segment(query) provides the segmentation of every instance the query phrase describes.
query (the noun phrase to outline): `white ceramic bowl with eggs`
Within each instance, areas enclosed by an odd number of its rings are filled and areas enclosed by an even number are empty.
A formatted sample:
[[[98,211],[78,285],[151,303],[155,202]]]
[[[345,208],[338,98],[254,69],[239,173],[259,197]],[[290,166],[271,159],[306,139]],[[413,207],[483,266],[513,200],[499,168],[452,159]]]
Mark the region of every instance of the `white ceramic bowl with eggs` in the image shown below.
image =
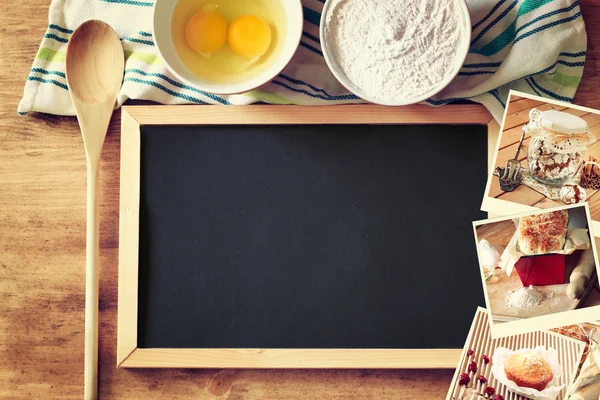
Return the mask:
[[[269,64],[261,74],[245,81],[234,83],[216,83],[200,77],[189,69],[183,62],[179,56],[172,39],[172,17],[177,1],[171,0],[156,0],[154,7],[153,28],[153,39],[160,56],[171,73],[184,83],[188,85],[209,93],[221,95],[242,93],[252,90],[267,83],[279,74],[289,62],[295,53],[301,40],[303,25],[303,12],[301,0],[280,0],[283,7],[286,20],[286,31],[281,37],[284,42],[282,51],[273,62]],[[238,0],[242,1],[252,1],[250,0]]]
[[[331,40],[328,33],[327,22],[333,12],[334,7],[336,2],[332,0],[327,0],[323,8],[320,23],[320,31],[321,45],[325,60],[329,68],[337,80],[350,92],[363,99],[372,103],[389,106],[401,106],[419,103],[432,97],[439,93],[450,84],[450,83],[457,75],[465,60],[469,50],[471,37],[471,21],[469,12],[465,0],[457,0],[458,7],[453,10],[460,14],[465,32],[462,36],[460,43],[457,49],[454,68],[450,71],[448,75],[433,88],[416,97],[410,98],[400,98],[388,99],[376,98],[363,89],[359,87],[351,81],[340,66],[336,58],[332,49]],[[365,39],[357,36],[357,40],[363,40]]]

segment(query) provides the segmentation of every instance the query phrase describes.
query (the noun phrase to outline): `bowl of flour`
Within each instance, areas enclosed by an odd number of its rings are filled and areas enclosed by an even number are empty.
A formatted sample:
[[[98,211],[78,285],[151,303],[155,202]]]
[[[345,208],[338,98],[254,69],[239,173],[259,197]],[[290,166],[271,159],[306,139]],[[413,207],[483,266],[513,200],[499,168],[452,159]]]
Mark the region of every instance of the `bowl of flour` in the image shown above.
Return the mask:
[[[327,0],[322,11],[320,31],[323,53],[328,66],[339,82],[351,92],[370,102],[386,105],[406,105],[421,102],[440,92],[456,77],[468,53],[471,34],[471,22],[465,0]]]

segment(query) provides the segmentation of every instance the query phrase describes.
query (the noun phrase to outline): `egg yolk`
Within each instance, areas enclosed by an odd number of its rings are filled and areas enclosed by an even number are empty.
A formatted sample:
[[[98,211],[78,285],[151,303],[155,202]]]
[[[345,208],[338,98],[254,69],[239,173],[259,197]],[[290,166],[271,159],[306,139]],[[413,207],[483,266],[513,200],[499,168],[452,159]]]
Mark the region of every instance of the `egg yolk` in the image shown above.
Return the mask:
[[[238,54],[249,59],[257,59],[266,53],[271,44],[271,30],[267,22],[257,16],[247,15],[235,19],[230,26],[229,30],[228,39],[230,47]]]
[[[225,44],[227,37],[227,23],[223,17],[216,12],[210,12],[200,11],[195,14],[188,22],[186,26],[185,35],[186,41],[191,49],[195,52],[205,56],[209,56],[216,52]]]

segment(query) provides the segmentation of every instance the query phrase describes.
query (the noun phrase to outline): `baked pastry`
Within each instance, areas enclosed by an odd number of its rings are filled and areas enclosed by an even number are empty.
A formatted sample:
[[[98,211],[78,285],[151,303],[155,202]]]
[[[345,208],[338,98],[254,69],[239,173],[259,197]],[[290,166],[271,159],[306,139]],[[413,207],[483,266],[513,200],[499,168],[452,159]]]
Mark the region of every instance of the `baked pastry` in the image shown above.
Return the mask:
[[[600,165],[593,159],[589,159],[591,160],[585,162],[581,168],[580,185],[584,188],[597,190],[600,189]]]
[[[578,372],[587,358],[590,352],[590,347],[593,346],[593,342],[589,340],[591,339],[595,333],[600,331],[600,325],[589,323],[582,323],[578,325],[570,325],[558,328],[550,329],[554,332],[580,341],[585,342],[586,345],[584,349],[582,358],[579,363]]]
[[[560,200],[567,204],[575,204],[586,201],[586,191],[581,186],[574,184],[565,184],[560,190],[559,194]]]
[[[507,378],[516,384],[521,387],[531,388],[540,391],[544,390],[553,378],[552,368],[546,360],[541,357],[530,352],[525,353],[517,353],[512,355],[505,361],[504,368]]]
[[[549,137],[534,136],[531,140],[530,145],[531,148],[529,153],[528,162],[529,169],[534,178],[538,178],[544,181],[564,180],[569,178],[576,174],[583,162],[583,158],[580,152],[576,151],[570,152],[557,152],[556,146]],[[570,138],[560,143],[565,143],[570,144]]]
[[[518,228],[518,241],[519,251],[525,255],[538,255],[551,253],[563,249],[565,244],[568,224],[568,212],[565,210],[560,210],[520,218]]]

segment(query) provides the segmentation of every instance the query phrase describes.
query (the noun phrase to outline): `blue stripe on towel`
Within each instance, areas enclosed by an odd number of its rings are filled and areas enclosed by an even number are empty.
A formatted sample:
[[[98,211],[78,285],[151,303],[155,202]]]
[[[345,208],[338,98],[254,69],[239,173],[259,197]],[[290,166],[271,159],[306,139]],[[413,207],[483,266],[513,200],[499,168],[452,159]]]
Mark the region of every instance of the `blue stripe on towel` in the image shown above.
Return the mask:
[[[66,39],[58,36],[54,34],[48,33],[43,36],[48,39],[52,39],[62,43],[68,43],[69,39]]]
[[[33,81],[37,81],[43,83],[48,83],[53,84],[63,89],[68,90],[68,89],[67,85],[52,79],[44,79],[39,77],[35,77],[29,76],[26,80]]]
[[[155,6],[153,2],[140,1],[134,0],[101,0],[108,3],[115,3],[129,5],[146,7],[150,7]]]
[[[170,84],[179,88],[187,90],[193,91],[211,99],[225,105],[230,105],[231,103],[224,99],[217,96],[200,90],[190,86],[186,85],[174,80],[163,74],[159,73],[150,73],[138,69],[132,68],[126,70],[124,74],[132,73],[136,73],[140,75],[145,76],[157,77],[164,80]]]
[[[303,6],[304,15],[304,19],[310,23],[318,27],[320,25],[320,21],[321,15],[320,13],[305,6]]]
[[[337,97],[331,95],[324,90],[325,89],[318,88],[308,83],[298,79],[292,78],[283,74],[279,74],[278,77],[284,79],[289,82],[298,85],[303,85],[308,87],[314,91],[316,92],[320,92],[327,96],[327,97],[332,98]],[[353,99],[360,99],[360,98],[354,95],[344,95],[346,96]]]
[[[129,77],[124,79],[124,82],[131,82],[150,85],[155,87],[172,96],[178,97],[188,101],[194,102],[200,104],[207,104],[207,103],[197,98],[187,95],[175,92],[169,89],[164,86],[152,81],[140,79],[136,78]]]
[[[539,93],[531,83],[530,83],[528,78],[525,78],[525,81],[528,85],[534,92],[537,95],[541,97],[543,97],[540,92]]]
[[[485,75],[492,75],[496,73],[496,71],[489,71],[485,70],[483,71],[478,71],[460,72],[457,74],[460,76],[466,76]]]
[[[42,68],[33,68],[32,67],[31,72],[44,74],[51,75],[55,75],[64,78],[66,78],[66,74],[60,71],[50,70],[46,70]]]
[[[299,44],[303,47],[309,50],[314,53],[319,54],[317,55],[323,56],[323,52],[318,49],[306,43],[301,41]]]
[[[530,77],[544,74],[548,73],[554,69],[557,65],[558,64],[565,65],[573,67],[581,67],[585,64],[582,62],[572,63],[560,60],[557,61],[551,65],[539,71],[525,76],[519,79],[525,79]],[[554,72],[550,73],[553,74]]]
[[[304,31],[303,30],[302,35],[315,42],[320,44],[321,43],[319,38],[315,36],[310,34],[310,33]]]
[[[534,24],[543,20],[562,13],[565,12],[569,12],[579,5],[578,1],[575,1],[571,6],[554,10],[551,12],[544,14],[521,26],[517,29],[515,29],[516,25],[516,21],[514,22],[499,35],[490,42],[479,49],[473,49],[473,53],[481,54],[486,56],[490,56],[499,52],[515,40],[516,37],[525,29]]]
[[[311,93],[301,89],[294,88],[282,82],[276,80],[272,80],[271,83],[285,88],[295,92],[304,94],[310,97],[316,98],[329,101],[344,100],[354,100],[353,96],[349,95],[333,96],[326,97],[321,95]]]
[[[535,73],[527,75],[524,77],[522,78],[527,78],[531,76],[534,76],[547,73],[556,67],[556,66],[558,62],[556,62],[554,63],[548,67]]]
[[[554,21],[525,33],[515,39],[512,44],[513,46],[520,41],[534,34],[553,27],[566,23],[570,22],[577,19],[582,15],[578,12],[570,17],[565,18],[557,21]],[[494,54],[493,51],[488,51],[484,50],[489,44],[480,50],[476,49],[470,49],[469,52],[488,56]]]
[[[499,101],[503,108],[507,107],[506,106],[505,103],[501,100],[498,89],[495,89],[489,92]]]
[[[571,67],[582,67],[586,64],[583,62],[569,62],[561,60],[559,60],[558,59],[557,64],[559,64]]]
[[[50,29],[56,30],[62,33],[68,34],[69,35],[73,33],[75,31],[55,24],[51,24],[47,27]],[[153,37],[152,33],[144,31],[139,31],[137,32],[140,36],[149,37]],[[308,33],[306,37],[309,37],[313,35],[308,36]]]
[[[586,56],[586,51],[582,51],[582,52],[575,53],[561,52],[560,55],[562,55],[570,57],[577,57]]]
[[[49,29],[53,29],[63,33],[72,34],[73,32],[73,30],[65,28],[62,27],[55,24],[50,24],[49,27]]]
[[[570,17],[560,20],[549,23],[526,33],[515,39],[513,45],[521,40],[526,38],[534,34],[553,27],[570,22],[577,19],[581,17],[581,13],[577,11],[577,13]]]
[[[485,17],[472,26],[472,31],[474,31],[482,24],[486,21],[494,14],[496,10],[504,4],[507,0],[501,0],[495,5]]]
[[[586,64],[582,61],[572,62],[562,60],[558,60],[551,65],[541,70],[523,77],[519,79],[526,78],[532,76],[539,75],[547,73],[556,67],[557,64],[559,64],[571,67],[582,67]],[[501,65],[501,61],[497,63],[490,63],[468,64],[463,65],[462,69],[468,69],[492,67]],[[585,56],[587,52],[583,51],[584,52],[573,53],[560,52],[559,57],[571,57],[575,58]],[[464,76],[477,75],[478,72],[471,73],[466,71],[459,72],[459,75]],[[483,75],[484,74],[496,73],[491,71],[482,71]]]
[[[506,9],[487,26],[471,41],[471,46],[475,43],[480,39],[511,11],[518,3],[519,0],[514,0]]]
[[[555,99],[567,102],[571,102],[572,98],[567,97],[559,95],[546,89],[542,87],[537,83],[533,77],[531,77],[530,80],[533,85],[534,86],[540,91],[545,94]]]
[[[495,62],[493,63],[483,63],[465,64],[461,67],[463,68],[489,68],[498,67],[503,63],[501,62]]]
[[[579,1],[577,0],[571,6],[559,9],[557,9],[542,15],[523,25],[518,28],[515,33],[518,35],[522,30],[534,24],[535,23],[547,18],[564,12],[568,12],[579,6]]]
[[[193,91],[209,98],[222,104],[227,105],[232,104],[226,100],[219,97],[210,93],[205,92],[190,86],[186,85],[174,80],[163,74],[159,73],[150,73],[137,69],[132,68],[125,71],[125,74],[133,72],[139,74],[143,76],[147,76],[156,77],[164,80],[172,85],[182,89]]]
[[[426,100],[426,102],[432,105],[438,106],[447,104],[453,101],[465,100],[462,98],[447,98],[449,99],[439,100],[434,100],[430,99]]]
[[[464,98],[447,98],[449,99],[437,100],[428,99],[425,102],[435,106],[439,106],[448,104],[455,101],[462,101],[466,99]],[[505,107],[504,103],[503,103],[498,94],[499,93],[493,93],[493,91],[488,92],[488,93],[493,95],[494,98],[504,107]]]

